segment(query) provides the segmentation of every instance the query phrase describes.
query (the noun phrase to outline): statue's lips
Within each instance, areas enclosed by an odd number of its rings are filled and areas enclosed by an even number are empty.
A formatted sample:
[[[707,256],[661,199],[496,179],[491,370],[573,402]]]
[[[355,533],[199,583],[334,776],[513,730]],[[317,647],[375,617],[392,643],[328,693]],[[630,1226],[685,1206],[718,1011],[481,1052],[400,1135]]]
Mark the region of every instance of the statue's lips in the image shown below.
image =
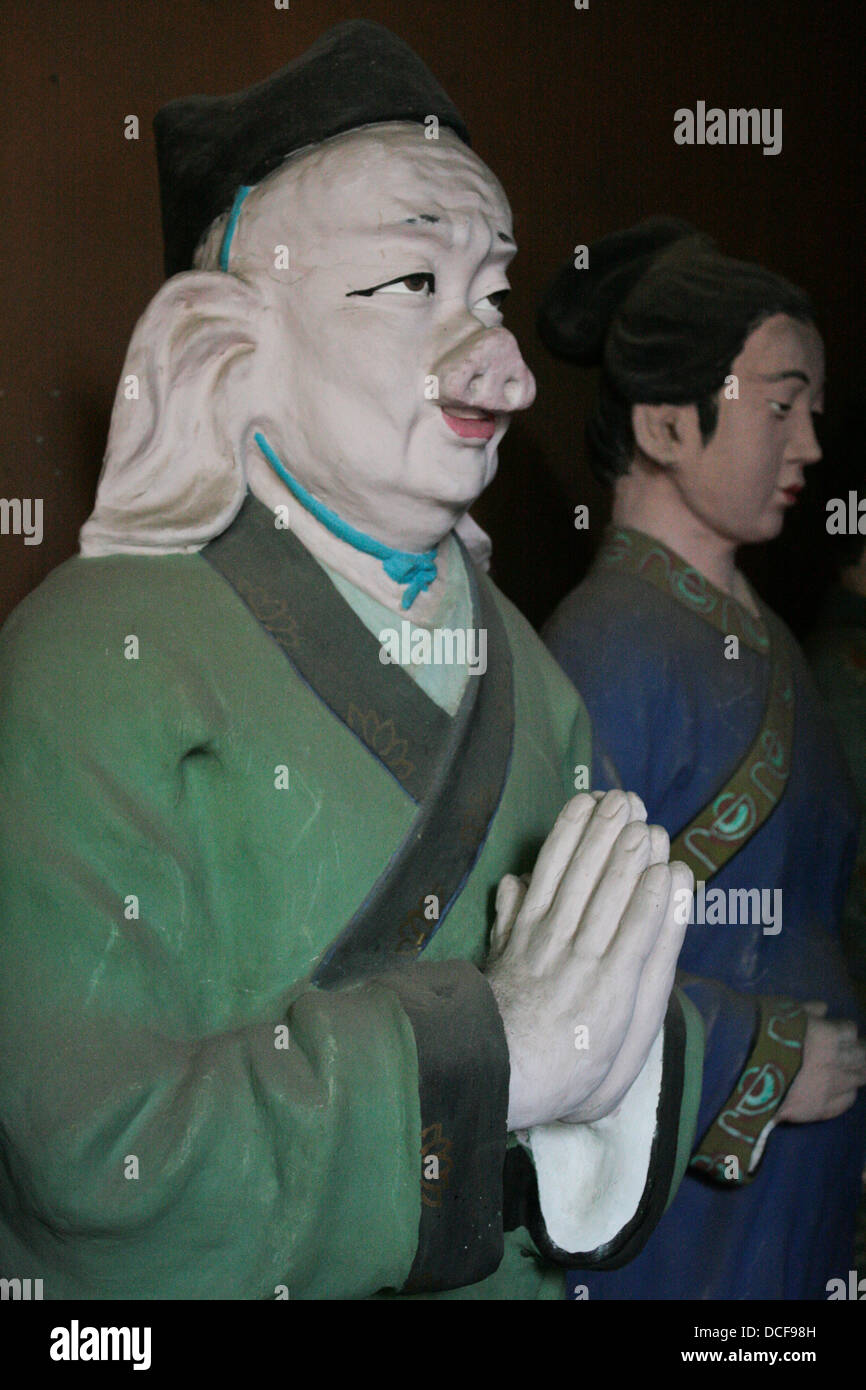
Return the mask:
[[[496,417],[493,413],[484,411],[448,411],[443,408],[441,413],[448,427],[461,437],[486,440],[492,437],[496,428]]]

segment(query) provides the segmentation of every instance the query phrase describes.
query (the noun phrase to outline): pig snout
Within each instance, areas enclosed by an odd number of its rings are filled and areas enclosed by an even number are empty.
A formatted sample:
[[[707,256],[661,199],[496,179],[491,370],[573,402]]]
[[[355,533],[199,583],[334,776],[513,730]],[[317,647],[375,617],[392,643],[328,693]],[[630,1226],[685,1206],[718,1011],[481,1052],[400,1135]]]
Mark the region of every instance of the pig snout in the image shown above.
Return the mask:
[[[506,328],[500,326],[495,328],[481,328],[441,358],[435,370],[439,381],[439,405],[466,408],[495,413],[509,413],[529,407],[535,398],[536,388],[534,377],[523,360],[515,338]]]

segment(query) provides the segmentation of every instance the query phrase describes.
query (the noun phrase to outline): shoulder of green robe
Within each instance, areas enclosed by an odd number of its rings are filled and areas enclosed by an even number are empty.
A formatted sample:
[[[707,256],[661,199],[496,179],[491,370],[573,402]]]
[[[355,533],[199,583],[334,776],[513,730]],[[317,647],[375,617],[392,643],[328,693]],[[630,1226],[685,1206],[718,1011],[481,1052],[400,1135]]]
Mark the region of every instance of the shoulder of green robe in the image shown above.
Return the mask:
[[[231,645],[224,633],[227,626],[233,630],[246,619],[242,604],[195,552],[191,555],[76,557],[56,569],[12,612],[0,633],[0,677],[4,684],[24,688],[31,696],[49,685],[54,692],[87,696],[89,688],[100,688],[103,706],[112,686],[132,664],[158,699],[161,679],[173,682],[164,692],[177,702],[193,672],[219,665]],[[257,631],[252,621],[246,621],[251,635]]]
[[[246,615],[238,599],[196,554],[75,558],[58,567],[15,609],[0,632],[0,705],[12,728],[56,729],[59,736],[80,738],[88,722],[98,730],[118,722],[144,730],[158,723],[159,710],[173,711],[175,726],[189,738],[221,710],[226,661],[261,659],[269,640]],[[190,723],[177,718],[179,711],[190,712]]]
[[[36,655],[47,664],[54,659],[68,661],[72,649],[100,649],[116,638],[117,633],[142,636],[133,630],[134,624],[150,633],[158,633],[162,642],[176,632],[178,643],[202,635],[201,616],[212,608],[220,588],[210,570],[196,553],[152,556],[120,555],[92,558],[74,557],[52,571],[40,585],[15,608],[0,632],[0,655],[5,661]]]

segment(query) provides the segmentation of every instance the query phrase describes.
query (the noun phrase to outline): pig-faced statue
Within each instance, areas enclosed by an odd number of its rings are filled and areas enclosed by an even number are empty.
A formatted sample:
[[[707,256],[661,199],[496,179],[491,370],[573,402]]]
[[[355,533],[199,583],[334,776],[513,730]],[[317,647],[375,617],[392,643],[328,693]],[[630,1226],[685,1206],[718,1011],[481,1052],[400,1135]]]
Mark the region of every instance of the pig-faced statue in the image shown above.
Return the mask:
[[[466,513],[492,477],[511,414],[532,404],[535,382],[501,316],[514,242],[509,204],[435,80],[406,46],[373,24],[350,23],[251,92],[172,105],[158,122],[169,277],[136,326],[118,388],[103,473],[80,551],[13,616],[2,646],[11,794],[2,924],[6,960],[14,959],[15,1005],[4,1013],[3,1056],[18,1059],[0,1086],[6,1164],[18,1174],[15,1218],[0,1207],[3,1241],[44,1276],[46,1297],[366,1297],[381,1292],[513,1297],[561,1296],[568,1266],[606,1267],[630,1259],[648,1238],[680,1176],[695,1118],[693,1011],[672,988],[692,878],[633,794],[593,791],[592,729],[577,693],[484,572],[484,537]],[[468,654],[483,632],[486,663],[474,668]]]

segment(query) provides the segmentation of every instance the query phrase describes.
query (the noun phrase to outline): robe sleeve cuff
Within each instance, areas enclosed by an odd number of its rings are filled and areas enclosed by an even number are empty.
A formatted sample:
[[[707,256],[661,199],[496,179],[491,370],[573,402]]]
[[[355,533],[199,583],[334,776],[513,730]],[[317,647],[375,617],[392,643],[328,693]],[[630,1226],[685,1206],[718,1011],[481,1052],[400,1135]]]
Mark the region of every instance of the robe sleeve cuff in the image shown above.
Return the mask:
[[[673,994],[664,1025],[638,1078],[614,1113],[590,1124],[541,1126],[528,1132],[528,1141],[509,1149],[506,1160],[505,1228],[526,1227],[539,1253],[551,1262],[570,1268],[613,1269],[627,1263],[640,1252],[667,1206],[683,1174],[694,1139],[703,1048],[702,1026],[697,1012],[686,998]]]
[[[467,961],[427,962],[378,977],[377,982],[394,991],[413,1028],[417,1050],[421,1123],[420,1184],[421,1210],[417,1251],[403,1293],[432,1293],[472,1284],[494,1272],[503,1258],[502,1178],[506,1147],[510,1064],[504,1029],[494,995],[482,974]]]
[[[691,1162],[691,1169],[719,1182],[734,1186],[746,1183],[755,1175],[771,1132],[778,1122],[778,1111],[800,1069],[809,1016],[799,1004],[787,998],[761,996],[756,1034],[744,1068],[731,1095],[703,1138]]]

